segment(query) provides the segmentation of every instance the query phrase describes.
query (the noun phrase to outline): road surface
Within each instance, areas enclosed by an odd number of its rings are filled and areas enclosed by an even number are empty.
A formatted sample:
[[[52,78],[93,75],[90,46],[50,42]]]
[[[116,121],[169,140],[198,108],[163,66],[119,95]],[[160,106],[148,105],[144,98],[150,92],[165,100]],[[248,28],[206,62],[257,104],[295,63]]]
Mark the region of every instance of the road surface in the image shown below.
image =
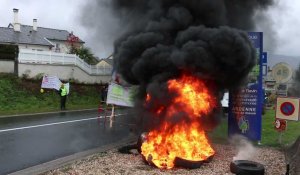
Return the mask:
[[[36,165],[80,152],[116,142],[130,135],[130,129],[134,123],[133,115],[127,110],[116,110],[115,123],[114,121],[111,129],[109,126],[109,121],[108,117],[105,124],[104,119],[105,118],[99,119],[97,110],[92,110],[88,111],[64,112],[57,113],[34,115],[0,118],[0,174],[6,174],[30,167]],[[100,116],[104,116],[103,112]]]

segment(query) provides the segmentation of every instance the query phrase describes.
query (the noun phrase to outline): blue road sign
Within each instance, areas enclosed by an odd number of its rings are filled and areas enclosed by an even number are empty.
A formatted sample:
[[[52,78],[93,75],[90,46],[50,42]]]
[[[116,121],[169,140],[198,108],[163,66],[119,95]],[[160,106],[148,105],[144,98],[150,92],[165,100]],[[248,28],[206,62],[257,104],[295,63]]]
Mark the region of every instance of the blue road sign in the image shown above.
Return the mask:
[[[261,140],[262,118],[263,95],[262,84],[262,66],[263,58],[262,60],[263,40],[263,32],[248,32],[249,39],[253,42],[253,46],[256,48],[257,54],[257,64],[249,74],[249,82],[247,87],[235,92],[230,92],[229,105],[228,128],[228,132],[229,136],[237,134],[241,134],[245,136],[251,140]]]

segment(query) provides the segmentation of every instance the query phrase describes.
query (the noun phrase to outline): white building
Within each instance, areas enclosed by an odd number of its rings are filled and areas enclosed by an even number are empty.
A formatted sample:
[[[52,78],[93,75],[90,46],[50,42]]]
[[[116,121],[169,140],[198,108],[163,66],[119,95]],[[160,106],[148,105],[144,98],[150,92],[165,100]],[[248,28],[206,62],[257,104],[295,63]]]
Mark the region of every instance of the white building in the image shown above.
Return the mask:
[[[0,44],[15,44],[19,46],[19,49],[27,49],[39,51],[49,51],[65,53],[69,53],[71,46],[71,39],[74,43],[74,39],[79,47],[85,43],[71,32],[71,33],[65,30],[46,28],[42,27],[38,27],[37,23],[37,19],[33,19],[33,26],[26,25],[22,25],[19,21],[18,16],[19,9],[13,9],[14,17],[14,21],[7,26],[9,27],[0,27]]]
[[[112,66],[98,65],[90,65],[76,55],[70,53],[71,44],[76,47],[82,47],[84,43],[83,41],[71,33],[65,30],[46,28],[37,26],[37,20],[34,18],[32,26],[20,24],[18,18],[18,9],[13,9],[14,15],[14,21],[7,26],[9,27],[0,27],[0,44],[5,45],[17,45],[19,49],[18,56],[13,59],[6,59],[4,56],[0,61],[0,73],[16,73],[19,77],[36,78],[42,75],[49,75],[56,76],[62,80],[68,80],[72,79],[79,82],[92,84],[95,83],[107,83],[111,80]]]
[[[99,63],[96,64],[96,67],[108,68],[113,69],[113,56],[112,55],[107,58],[101,59],[100,59]]]

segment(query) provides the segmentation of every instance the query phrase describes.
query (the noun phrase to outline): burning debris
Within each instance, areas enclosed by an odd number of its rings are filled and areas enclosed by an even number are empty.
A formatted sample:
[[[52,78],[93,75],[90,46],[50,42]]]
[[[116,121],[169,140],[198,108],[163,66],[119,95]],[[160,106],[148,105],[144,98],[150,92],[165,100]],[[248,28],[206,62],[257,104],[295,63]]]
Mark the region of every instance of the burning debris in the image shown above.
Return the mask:
[[[167,169],[173,168],[175,164],[175,158],[180,159],[199,162],[199,161],[203,161],[214,155],[215,152],[209,143],[204,130],[204,118],[210,115],[211,113],[216,107],[217,102],[215,97],[201,80],[195,77],[184,75],[178,79],[169,80],[167,84],[169,94],[175,94],[169,104],[162,104],[157,106],[157,109],[154,108],[154,115],[159,118],[160,121],[158,127],[148,133],[146,141],[142,145],[141,150],[143,155],[147,161],[152,163],[157,167]],[[145,106],[147,106],[147,102],[151,102],[151,96],[148,95]]]
[[[53,170],[44,174],[47,175],[64,175],[69,174],[84,175],[91,174],[96,175],[105,174],[122,175],[126,174],[135,175],[147,175],[151,174],[160,175],[188,175],[231,175],[229,167],[231,163],[233,156],[237,153],[233,146],[226,144],[227,145],[214,144],[214,148],[217,153],[211,162],[199,168],[193,169],[176,168],[169,170],[165,170],[152,167],[145,164],[142,160],[141,155],[131,154],[122,154],[115,150],[111,150],[107,152],[101,153],[96,154],[77,161],[73,163],[59,169]],[[249,161],[254,161],[265,165],[266,172],[264,173],[267,175],[279,175],[285,174],[285,163],[284,154],[278,149],[263,147],[257,149],[258,154]]]
[[[111,6],[123,25],[122,36],[115,42],[114,59],[114,66],[126,81],[132,84],[141,85],[137,97],[136,108],[143,119],[142,130],[148,132],[147,136],[141,147],[141,151],[145,159],[159,168],[169,169],[174,167],[176,158],[191,161],[204,161],[212,157],[215,153],[206,136],[206,131],[213,129],[217,125],[220,109],[220,99],[223,95],[224,90],[236,88],[244,82],[247,75],[255,64],[256,53],[244,30],[251,30],[255,28],[253,17],[256,12],[265,8],[272,4],[272,0],[219,0],[215,1],[207,0],[113,0],[97,2],[95,6],[103,4]]]

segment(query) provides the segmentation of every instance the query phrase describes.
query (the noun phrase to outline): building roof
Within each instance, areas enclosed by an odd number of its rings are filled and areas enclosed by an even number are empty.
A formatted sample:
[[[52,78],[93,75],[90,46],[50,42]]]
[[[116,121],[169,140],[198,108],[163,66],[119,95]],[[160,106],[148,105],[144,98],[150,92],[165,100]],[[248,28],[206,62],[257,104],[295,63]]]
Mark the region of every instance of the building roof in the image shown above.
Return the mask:
[[[0,43],[11,43],[24,44],[41,45],[48,46],[52,46],[52,44],[48,41],[46,40],[52,40],[67,41],[68,36],[72,33],[67,32],[69,31],[63,30],[55,29],[40,27],[37,28],[37,31],[34,31],[32,26],[26,25],[21,25],[21,32],[15,32],[11,23],[8,27],[0,27]],[[81,43],[85,43],[83,41],[79,39],[80,44]]]
[[[104,61],[110,65],[113,66],[113,59],[105,58],[107,59],[101,59],[100,62],[103,61]]]

